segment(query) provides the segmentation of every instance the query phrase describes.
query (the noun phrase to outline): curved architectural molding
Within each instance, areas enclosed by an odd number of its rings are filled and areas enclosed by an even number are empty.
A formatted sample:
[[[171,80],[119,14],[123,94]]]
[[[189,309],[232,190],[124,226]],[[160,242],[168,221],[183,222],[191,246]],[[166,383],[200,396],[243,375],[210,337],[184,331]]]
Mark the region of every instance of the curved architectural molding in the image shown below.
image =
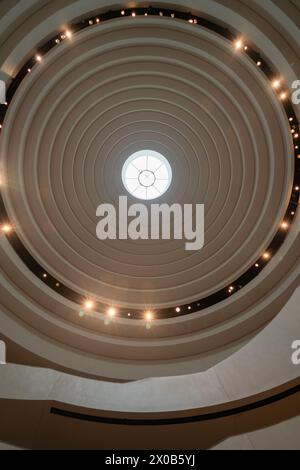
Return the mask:
[[[248,6],[233,11],[230,3],[204,2],[201,14],[235,31],[244,23],[243,40],[250,51],[235,55],[231,42],[197,25],[166,17],[122,18],[91,26],[51,50],[23,81],[9,106],[1,139],[2,156],[8,183],[4,191],[5,206],[21,241],[39,263],[34,269],[41,279],[35,279],[3,237],[1,241],[0,259],[3,267],[1,331],[14,341],[44,358],[81,372],[123,380],[170,373],[197,372],[229,355],[272,319],[283,306],[299,279],[299,216],[293,178],[295,142],[290,132],[292,126],[269,82],[251,56],[252,47],[257,49],[264,64],[272,64],[288,86],[294,72],[289,64],[295,56],[294,46],[275,29],[276,22],[264,30],[265,22],[260,5],[250,13]],[[207,208],[206,246],[202,252],[189,257],[176,241],[159,244],[144,243],[133,248],[131,244],[99,244],[95,238],[95,208],[99,201],[114,201],[123,188],[115,176],[126,157],[146,142],[166,154],[174,166],[174,178],[169,194],[169,203],[175,197],[184,202],[204,201]],[[10,44],[10,54],[3,60],[2,70],[14,75],[36,50],[31,43],[41,46],[47,30],[47,38],[83,15],[87,18],[96,14],[93,2],[75,2],[60,2],[60,17],[66,17],[66,24],[58,24],[53,2],[36,5],[33,1],[26,12],[22,27],[6,36],[3,31],[3,55]],[[92,297],[100,303],[115,304],[124,309],[124,315],[108,325],[102,310],[79,317],[77,303],[84,297]],[[155,320],[150,331],[138,317],[125,318],[128,312],[148,306],[172,312]],[[285,240],[276,255],[266,264],[261,257],[278,230]],[[218,289],[224,290],[218,304],[197,305],[198,300],[215,293]],[[234,295],[228,296],[228,287],[248,270],[252,276],[241,283],[234,283]],[[280,226],[286,213],[293,222],[286,237]],[[279,18],[280,29],[292,21],[283,13]],[[68,288],[78,292],[78,298],[66,295]],[[16,38],[23,37],[21,58]],[[175,305],[183,307],[179,315],[175,314]],[[191,16],[198,15],[191,2]],[[270,37],[264,43],[266,30]]]

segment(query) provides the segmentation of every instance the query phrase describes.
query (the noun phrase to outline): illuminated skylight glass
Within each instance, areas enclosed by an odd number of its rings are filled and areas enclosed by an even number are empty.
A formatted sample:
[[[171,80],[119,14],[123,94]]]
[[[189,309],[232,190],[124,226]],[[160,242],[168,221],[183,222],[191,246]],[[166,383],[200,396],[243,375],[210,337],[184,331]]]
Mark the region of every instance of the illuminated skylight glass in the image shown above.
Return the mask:
[[[143,150],[134,153],[124,163],[122,171],[122,181],[127,191],[133,196],[139,199],[146,200],[156,199],[165,193],[169,187],[172,179],[172,171],[169,163],[165,157],[156,151],[148,150]]]

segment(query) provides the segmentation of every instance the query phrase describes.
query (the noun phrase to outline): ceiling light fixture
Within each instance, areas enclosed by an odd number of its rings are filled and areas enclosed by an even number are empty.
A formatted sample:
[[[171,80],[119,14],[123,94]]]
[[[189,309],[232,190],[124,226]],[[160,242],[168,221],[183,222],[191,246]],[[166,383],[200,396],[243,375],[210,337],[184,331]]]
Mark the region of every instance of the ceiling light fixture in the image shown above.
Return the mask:
[[[9,224],[4,224],[1,228],[2,232],[4,232],[6,234],[10,233],[12,230],[12,226]]]
[[[94,303],[92,300],[86,300],[84,304],[85,309],[87,310],[91,310],[93,309],[95,304]]]
[[[147,312],[146,310],[144,317],[147,322],[151,322],[153,319],[153,315],[152,311],[148,310]]]
[[[276,89],[280,86],[281,81],[279,79],[275,79],[274,81],[273,79],[272,86],[275,90]]]
[[[116,309],[114,307],[110,307],[107,312],[107,315],[111,318],[113,318],[116,314]]]
[[[239,40],[236,40],[234,45],[236,50],[240,50],[242,48],[243,44],[242,40],[241,39],[237,39]]]

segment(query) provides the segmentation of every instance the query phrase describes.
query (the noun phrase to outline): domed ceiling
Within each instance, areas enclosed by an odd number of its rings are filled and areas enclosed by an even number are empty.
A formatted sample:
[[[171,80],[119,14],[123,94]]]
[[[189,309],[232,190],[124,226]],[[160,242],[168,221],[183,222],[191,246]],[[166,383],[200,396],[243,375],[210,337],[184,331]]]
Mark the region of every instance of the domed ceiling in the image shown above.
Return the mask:
[[[271,319],[281,302],[271,294],[274,285],[284,276],[283,259],[295,240],[293,229],[298,198],[296,182],[299,174],[292,131],[297,128],[297,116],[288,96],[288,86],[278,68],[255,41],[236,28],[224,27],[219,18],[206,18],[179,8],[173,10],[149,8],[93,12],[80,18],[71,15],[68,24],[63,27],[58,23],[50,35],[33,48],[17,69],[23,73],[9,101],[1,134],[1,153],[5,182],[2,186],[3,212],[14,229],[2,241],[2,262],[7,278],[6,312],[52,345],[47,352],[32,344],[32,351],[62,365],[74,368],[77,358],[79,370],[118,378],[117,366],[122,363],[128,367],[120,379],[166,372],[169,363],[174,362],[174,371],[199,370],[201,355],[231,347]],[[127,192],[122,181],[122,168],[129,155],[144,149],[159,152],[167,158],[172,170],[172,183],[167,191],[156,203],[205,204],[205,243],[200,251],[185,251],[183,240],[99,240],[96,235],[96,209],[100,203],[110,203],[117,207],[119,195],[127,195],[129,204],[140,202]],[[141,313],[150,308],[155,314],[150,328],[146,329]],[[112,306],[117,310],[114,319],[107,320],[106,310]],[[85,299],[98,307],[84,310]],[[66,358],[58,359],[60,348],[66,348]]]

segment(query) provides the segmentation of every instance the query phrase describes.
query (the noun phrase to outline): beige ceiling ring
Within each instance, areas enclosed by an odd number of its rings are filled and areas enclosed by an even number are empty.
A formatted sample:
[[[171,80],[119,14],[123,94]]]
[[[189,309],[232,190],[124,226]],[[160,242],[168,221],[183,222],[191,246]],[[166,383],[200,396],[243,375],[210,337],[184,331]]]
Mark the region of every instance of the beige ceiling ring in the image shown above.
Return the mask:
[[[42,63],[32,66],[10,104],[2,131],[3,145],[11,156],[8,165],[10,180],[21,181],[19,194],[9,191],[5,195],[5,205],[12,224],[17,221],[21,241],[38,263],[36,280],[29,280],[30,275],[9,249],[4,257],[14,264],[6,269],[23,271],[21,277],[16,276],[17,290],[4,301],[8,304],[30,283],[37,305],[24,317],[44,335],[48,321],[51,325],[52,336],[100,355],[122,357],[122,348],[98,347],[105,336],[113,336],[112,345],[118,337],[137,338],[142,334],[147,340],[143,346],[136,344],[142,357],[159,357],[159,348],[165,358],[174,359],[175,350],[173,334],[182,336],[184,345],[178,352],[182,357],[205,352],[208,346],[219,347],[241,337],[237,327],[239,320],[245,327],[242,336],[251,332],[275,315],[271,308],[259,319],[251,309],[252,303],[259,303],[270,287],[270,279],[281,278],[282,257],[291,249],[297,228],[291,223],[279,252],[266,264],[261,256],[274,237],[287,209],[296,215],[297,193],[292,192],[294,161],[286,157],[294,151],[286,112],[256,62],[242,52],[228,65],[233,50],[230,42],[185,20],[173,22],[168,18],[146,18],[134,24],[127,18],[91,25],[67,42],[61,43],[43,57]],[[180,246],[173,242],[166,246],[161,256],[159,247],[127,244],[100,249],[94,237],[94,204],[99,199],[112,201],[123,183],[112,178],[114,168],[120,175],[125,158],[141,148],[147,148],[147,143],[154,146],[171,161],[174,177],[166,197],[172,198],[172,189],[189,201],[206,199],[208,210],[207,252],[185,258]],[[150,306],[155,292],[154,310],[165,319],[153,323],[153,328],[147,332],[140,320],[146,304]],[[99,311],[78,319],[82,299],[92,296],[102,305]],[[120,306],[120,315],[113,324],[104,325],[105,311],[113,302]],[[202,302],[205,296],[214,295],[216,285],[225,293],[222,301],[209,306]],[[57,318],[77,329],[73,338],[59,334]],[[133,55],[143,61],[144,79],[141,87],[142,70],[133,73]],[[86,346],[80,338],[86,328],[95,332],[95,338]],[[245,286],[241,290],[236,282],[246,269],[252,270]],[[161,40],[170,40],[161,49],[151,38],[153,27]],[[81,53],[76,57],[73,41],[78,41]],[[26,218],[35,229],[33,234],[26,230]],[[256,262],[265,266],[256,277]],[[149,333],[159,340],[152,348]],[[46,152],[44,162],[38,157],[41,149]],[[238,287],[230,296],[228,289],[232,284]],[[69,296],[66,287],[76,293],[76,297]],[[134,346],[127,359],[136,356]],[[200,184],[196,185],[196,175],[200,175]],[[41,192],[42,187],[48,187],[50,192]],[[39,303],[45,312],[37,312]],[[38,115],[46,116],[39,124]],[[12,169],[17,160],[17,173]],[[294,198],[289,207],[289,194]]]

